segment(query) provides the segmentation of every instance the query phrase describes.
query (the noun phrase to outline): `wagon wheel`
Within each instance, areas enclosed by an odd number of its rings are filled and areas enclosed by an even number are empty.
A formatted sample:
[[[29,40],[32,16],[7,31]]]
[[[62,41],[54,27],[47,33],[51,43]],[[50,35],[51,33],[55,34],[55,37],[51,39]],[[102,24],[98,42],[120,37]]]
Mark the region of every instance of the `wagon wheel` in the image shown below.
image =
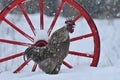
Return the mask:
[[[27,2],[27,0],[16,0],[11,3],[5,8],[1,11],[0,16],[0,21],[1,23],[5,22],[7,24],[23,36],[30,41],[32,42],[28,43],[27,42],[23,40],[19,41],[7,39],[4,39],[0,38],[0,42],[3,43],[11,44],[16,45],[29,47],[27,46],[43,46],[47,45],[47,41],[45,40],[43,40],[39,39],[36,43],[34,40],[34,36],[36,36],[35,29],[35,25],[34,27],[33,23],[29,17],[29,16],[23,5],[23,4]],[[67,4],[71,6],[77,11],[78,11],[78,13],[73,19],[77,24],[76,23],[76,27],[85,27],[83,26],[78,26],[79,22],[79,20],[84,18],[84,20],[88,26],[89,30],[90,30],[89,33],[82,34],[75,36],[71,37],[70,42],[71,40],[71,45],[73,42],[73,45],[75,44],[74,42],[78,42],[82,40],[91,38],[92,42],[92,47],[93,51],[91,52],[86,52],[76,51],[79,49],[80,45],[76,47],[79,48],[75,50],[75,51],[70,48],[69,54],[74,56],[78,56],[92,59],[90,63],[91,66],[97,66],[99,60],[100,48],[100,42],[98,32],[96,26],[91,18],[88,13],[84,10],[82,6],[81,6],[73,0],[61,0],[61,1],[50,25],[47,32],[48,36],[50,36],[53,30],[55,25],[57,22],[58,18],[60,15],[62,11],[64,5]],[[23,16],[25,17],[26,21],[30,27],[28,27],[32,30],[30,31],[34,34],[33,35],[32,37],[31,35],[28,34],[17,26],[8,19],[6,17],[9,13],[13,11],[16,7],[18,7],[22,13]],[[44,30],[45,28],[44,16],[44,7],[43,1],[45,0],[39,0],[40,16],[40,30]],[[10,56],[3,58],[0,59],[0,63],[13,59],[14,59],[23,55],[24,53],[25,52],[21,52]],[[30,60],[27,60],[19,66],[14,72],[15,73],[19,72],[26,64],[30,62]],[[63,64],[69,68],[72,68],[73,66],[65,61],[63,61]],[[35,71],[37,64],[34,64],[32,71]],[[78,33],[83,31],[81,30]],[[89,43],[88,43],[89,45],[91,44]]]

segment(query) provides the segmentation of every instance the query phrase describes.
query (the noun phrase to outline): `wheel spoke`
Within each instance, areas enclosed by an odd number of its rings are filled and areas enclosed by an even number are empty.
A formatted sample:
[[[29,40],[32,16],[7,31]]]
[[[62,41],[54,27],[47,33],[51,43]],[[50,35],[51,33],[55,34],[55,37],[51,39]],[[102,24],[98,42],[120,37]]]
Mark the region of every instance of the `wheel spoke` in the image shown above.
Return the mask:
[[[24,65],[26,65],[30,62],[30,58],[29,60],[27,60],[18,67],[13,73],[17,73],[22,69],[26,66]]]
[[[40,9],[40,29],[43,30],[44,28],[44,14],[43,11],[44,13],[43,5],[44,7],[43,0],[41,0],[39,1]]]
[[[16,5],[16,4],[25,2],[27,0],[14,0],[14,2],[10,3],[9,6],[5,7],[4,10],[3,9],[0,13],[0,23],[4,18]]]
[[[93,58],[93,55],[86,53],[77,52],[73,51],[69,51],[69,54],[73,55],[86,57]]]
[[[82,14],[80,14],[76,16],[73,20],[74,22],[77,21],[81,16],[82,18]]]
[[[72,66],[66,62],[64,61],[62,62],[66,67],[71,68],[72,68]]]
[[[88,34],[76,37],[70,39],[71,43],[73,41],[80,40],[84,38],[87,38],[93,36],[93,34],[91,33],[89,34]]]
[[[48,30],[48,35],[50,35],[55,24],[60,13],[64,3],[64,1],[62,0],[63,1],[59,4],[61,5],[59,6],[54,18],[51,25],[50,24],[50,28]]]
[[[35,62],[34,65],[32,69],[32,72],[36,72],[35,71],[37,67],[37,64]]]
[[[13,59],[19,57],[23,55],[23,52],[13,55],[0,59],[0,63]]]
[[[33,44],[27,43],[16,41],[3,39],[0,39],[0,42],[11,44],[24,46],[28,46],[28,47],[32,45]]]
[[[27,12],[25,10],[23,5],[22,4],[21,2],[19,5],[18,3],[18,5],[26,19],[34,35],[35,35],[35,29],[28,15],[27,16]]]
[[[4,21],[8,24],[14,29],[24,36],[31,41],[34,42],[34,39],[30,36],[24,32],[12,23],[8,20],[5,18],[4,17]]]

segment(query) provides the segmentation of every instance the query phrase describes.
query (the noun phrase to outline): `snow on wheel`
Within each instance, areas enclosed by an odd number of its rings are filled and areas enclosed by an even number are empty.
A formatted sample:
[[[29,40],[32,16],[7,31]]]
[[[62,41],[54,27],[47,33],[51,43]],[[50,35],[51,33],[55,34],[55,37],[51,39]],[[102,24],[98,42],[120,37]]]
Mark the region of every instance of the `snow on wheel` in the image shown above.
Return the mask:
[[[40,14],[35,14],[39,16],[40,17],[32,17],[32,15],[28,14],[28,13],[23,5],[30,1],[24,0],[15,0],[2,10],[0,14],[0,20],[1,24],[0,31],[2,34],[1,36],[0,34],[0,43],[4,45],[5,46],[10,47],[5,51],[3,51],[4,56],[0,55],[2,56],[0,59],[0,63],[5,62],[9,60],[12,60],[17,58],[21,59],[21,63],[22,61],[21,57],[24,53],[24,51],[27,47],[32,46],[46,46],[50,35],[56,30],[64,25],[65,19],[60,16],[62,14],[63,8],[66,4],[71,8],[71,11],[74,10],[78,12],[76,15],[77,16],[68,16],[70,17],[74,18],[73,19],[76,23],[75,32],[72,34],[70,34],[70,38],[71,43],[68,57],[63,61],[63,63],[66,67],[70,68],[74,67],[74,62],[79,64],[79,61],[81,64],[82,60],[84,65],[85,63],[83,59],[82,58],[90,59],[90,61],[86,60],[88,61],[88,65],[93,66],[97,66],[99,60],[100,50],[100,44],[99,35],[96,26],[93,21],[91,17],[89,15],[84,9],[83,7],[73,0],[61,0],[54,17],[49,17],[50,18],[49,21],[47,16],[44,15],[44,0],[39,0],[39,8]],[[15,73],[19,72],[19,71],[27,65],[30,61],[31,60],[27,60],[21,64],[14,72]],[[32,68],[32,71],[35,71],[37,66],[37,64],[34,64]],[[17,14],[12,13],[17,10],[16,9],[20,12]],[[74,61],[74,58],[76,58],[77,62]],[[19,18],[20,18],[22,22],[19,22]],[[9,33],[9,31],[13,32],[14,33]],[[5,24],[8,26],[3,26]],[[15,20],[12,19],[16,18],[15,19]],[[15,50],[13,49],[16,48]],[[16,20],[17,18],[17,22]]]

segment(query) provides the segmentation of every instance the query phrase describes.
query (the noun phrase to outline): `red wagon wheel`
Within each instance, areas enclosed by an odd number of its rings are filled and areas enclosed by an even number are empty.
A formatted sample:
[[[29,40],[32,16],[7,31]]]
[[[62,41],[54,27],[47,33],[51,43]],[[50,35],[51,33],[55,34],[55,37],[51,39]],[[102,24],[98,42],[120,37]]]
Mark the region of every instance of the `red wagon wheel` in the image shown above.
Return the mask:
[[[73,16],[75,17],[73,18],[76,23],[76,29],[77,27],[75,34],[78,34],[76,35],[70,35],[71,37],[70,42],[71,40],[71,44],[69,54],[73,56],[77,56],[81,57],[90,58],[91,60],[90,65],[93,66],[97,66],[99,60],[100,48],[100,42],[98,32],[96,26],[91,18],[88,13],[84,10],[82,6],[81,6],[76,2],[73,0],[61,0],[61,1],[50,25],[47,29],[48,30],[47,32],[48,36],[50,36],[52,32],[56,25],[63,8],[65,4],[67,4],[73,8],[78,12],[77,16]],[[36,43],[34,36],[36,36],[35,30],[35,26],[33,24],[33,20],[32,22],[23,4],[27,2],[27,0],[16,0],[11,3],[5,8],[1,11],[0,16],[0,21],[1,23],[5,23],[11,27],[12,29],[16,31],[21,35],[27,39],[28,39],[26,43],[26,41],[21,39],[20,41],[0,38],[0,43],[8,44],[12,44],[16,46],[16,45],[29,47],[30,46],[43,46],[47,45],[47,41],[45,40],[39,39]],[[28,24],[29,27],[32,34],[30,34],[23,30],[21,30],[26,28],[21,28],[16,25],[7,18],[8,14],[12,12],[16,7],[18,7],[22,13],[22,17],[23,15],[25,19]],[[44,0],[39,0],[40,12],[40,18],[37,19],[40,19],[40,29],[38,30],[44,30],[46,26],[45,27],[45,23],[47,24],[47,22],[45,22],[44,12],[44,3],[43,5]],[[14,54],[10,56],[4,58],[0,58],[0,63],[13,59],[14,59],[23,55],[24,53],[25,52],[20,52],[15,54]],[[30,60],[28,60],[24,62],[13,72],[15,73],[19,72],[26,64],[30,62]],[[68,61],[63,61],[63,64],[69,68],[72,68],[72,65],[68,63],[66,62]],[[35,71],[37,64],[34,64],[32,71]],[[80,19],[84,19],[84,21],[86,24],[87,25],[83,25],[81,21],[83,21]],[[83,30],[81,29],[87,26],[88,30]],[[80,51],[82,50],[83,44],[85,44],[84,47],[85,51]],[[90,48],[90,51],[87,51],[87,48]],[[75,49],[74,50],[72,46],[74,46]],[[5,28],[3,27],[2,27],[0,28]],[[71,60],[70,60],[71,62],[73,61]],[[78,29],[81,28],[80,30]],[[80,33],[83,32],[85,33]],[[87,42],[88,39],[88,44]],[[80,42],[81,41],[83,42]]]

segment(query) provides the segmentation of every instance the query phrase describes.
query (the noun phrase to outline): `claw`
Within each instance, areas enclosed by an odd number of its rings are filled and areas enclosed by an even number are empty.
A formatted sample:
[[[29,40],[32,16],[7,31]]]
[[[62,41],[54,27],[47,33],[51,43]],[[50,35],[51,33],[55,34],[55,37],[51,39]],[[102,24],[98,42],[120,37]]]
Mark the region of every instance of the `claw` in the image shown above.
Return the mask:
[[[26,57],[24,52],[23,56],[23,60],[26,61]]]
[[[24,61],[25,61],[31,58],[32,52],[31,54],[31,50],[35,47],[30,47],[26,49],[23,56]],[[27,58],[27,59],[26,60],[26,58]]]

